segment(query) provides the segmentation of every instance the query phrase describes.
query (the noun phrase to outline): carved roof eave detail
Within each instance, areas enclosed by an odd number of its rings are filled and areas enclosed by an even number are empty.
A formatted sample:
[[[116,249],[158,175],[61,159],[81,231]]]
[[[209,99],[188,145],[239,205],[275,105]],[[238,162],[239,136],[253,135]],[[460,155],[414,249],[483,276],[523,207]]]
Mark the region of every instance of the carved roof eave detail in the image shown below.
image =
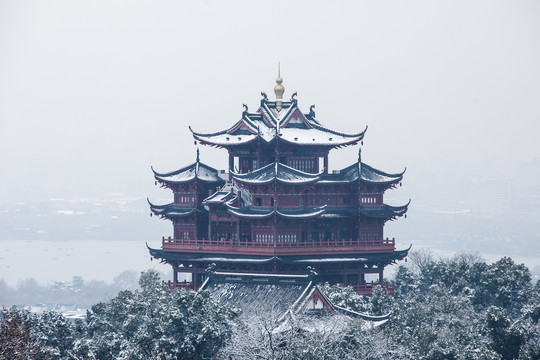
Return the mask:
[[[268,211],[264,208],[256,209],[259,211],[250,213],[242,212],[243,209],[234,207],[228,204],[225,204],[227,208],[228,213],[239,218],[250,219],[264,219],[272,217],[276,212],[275,208],[268,208]]]
[[[319,217],[325,213],[327,205],[324,205],[321,207],[314,208],[309,212],[300,213],[296,214],[292,213],[288,213],[285,211],[289,208],[277,208],[276,210],[276,214],[281,217],[285,218],[294,219],[306,219]]]
[[[301,171],[280,163],[275,162],[248,173],[237,173],[230,171],[234,179],[239,182],[245,184],[259,185],[271,183],[275,181],[291,185],[292,184],[297,184],[301,185],[310,184],[319,181],[320,177],[324,171],[314,174]],[[283,173],[288,174],[290,178],[283,178]],[[263,178],[258,180],[256,177]],[[296,179],[292,178],[296,175]]]
[[[285,143],[303,146],[314,146],[334,148],[338,148],[355,145],[363,139],[363,136],[353,138],[349,141],[337,142],[331,142],[334,140],[328,140],[327,142],[315,141],[310,142],[306,141],[307,142],[301,142],[293,140],[288,139],[280,135],[279,139]]]
[[[395,184],[401,182],[406,171],[406,167],[402,172],[398,173],[388,173],[378,169],[372,167],[366,164],[361,163],[359,170],[360,175],[359,180],[366,183],[387,184]],[[367,168],[372,172],[382,177],[386,177],[389,179],[385,181],[378,181],[367,178],[362,176],[362,168]]]
[[[294,219],[305,219],[318,217],[325,213],[326,205],[314,208],[301,207],[289,208],[283,207],[279,208],[269,207],[270,208],[260,207],[238,208],[226,204],[228,212],[232,215],[240,218],[259,219],[264,219],[269,218],[275,215],[285,218]]]
[[[179,205],[172,203],[160,205],[153,204],[148,198],[147,201],[150,206],[151,211],[156,215],[162,218],[170,218],[183,217],[188,216],[196,212],[199,213],[203,213],[208,212],[203,208],[197,205],[189,206],[185,206]]]
[[[236,200],[237,196],[233,193],[230,191],[216,191],[216,192],[208,197],[201,202],[204,204],[221,204],[226,203],[233,202]]]
[[[313,264],[322,261],[333,263],[381,263],[390,264],[405,258],[412,247],[412,243],[407,249],[399,250],[395,250],[389,253],[363,254],[347,254],[343,255],[329,254],[305,255],[278,255],[280,256],[257,255],[210,253],[192,253],[180,252],[151,248],[146,244],[151,256],[164,262],[185,261],[201,262],[202,263],[214,262],[218,263],[223,262],[248,263],[268,263],[274,261],[287,264],[293,264],[297,263],[308,264]]]
[[[401,173],[388,173],[370,166],[364,163],[357,162],[343,169],[337,174],[326,174],[321,178],[320,183],[351,183],[359,181],[368,184],[391,185],[395,185],[402,181],[404,173],[406,172],[406,167]]]
[[[375,206],[371,205],[358,207],[358,213],[370,218],[380,218],[388,220],[392,219],[392,220],[405,215],[408,210],[411,200],[407,204],[400,206],[391,206],[386,204]]]
[[[189,128],[194,138],[204,144],[219,147],[227,147],[245,145],[259,139],[267,143],[271,143],[278,137],[285,142],[298,145],[337,147],[349,146],[357,143],[363,139],[367,126],[362,132],[354,134],[348,134],[329,129],[321,125],[312,114],[303,114],[298,107],[295,100],[290,102],[282,102],[283,108],[278,114],[275,109],[270,107],[275,102],[262,101],[260,107],[255,114],[244,112],[241,119],[227,129],[211,133],[202,133],[194,131],[190,126]],[[296,128],[288,125],[292,117],[297,111],[306,128],[301,130],[310,133],[308,137]],[[243,125],[249,134],[233,134]]]
[[[155,171],[153,167],[151,167],[155,179],[161,183],[170,184],[179,184],[188,183],[197,180],[207,183],[222,183],[225,181],[220,178],[218,170],[203,163],[199,162],[195,162],[185,167],[168,173],[159,173]],[[206,176],[202,176],[201,171],[206,171]],[[185,174],[185,176],[181,175]]]

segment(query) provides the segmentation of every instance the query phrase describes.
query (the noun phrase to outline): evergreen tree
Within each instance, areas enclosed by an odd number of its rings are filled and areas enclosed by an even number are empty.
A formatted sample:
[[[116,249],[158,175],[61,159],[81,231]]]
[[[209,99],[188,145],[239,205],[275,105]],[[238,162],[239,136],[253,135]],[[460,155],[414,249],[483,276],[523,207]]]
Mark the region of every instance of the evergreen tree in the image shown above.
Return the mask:
[[[33,360],[39,358],[46,358],[40,343],[30,335],[30,326],[24,323],[23,321],[16,311],[11,311],[5,308],[3,308],[0,315],[0,360]]]

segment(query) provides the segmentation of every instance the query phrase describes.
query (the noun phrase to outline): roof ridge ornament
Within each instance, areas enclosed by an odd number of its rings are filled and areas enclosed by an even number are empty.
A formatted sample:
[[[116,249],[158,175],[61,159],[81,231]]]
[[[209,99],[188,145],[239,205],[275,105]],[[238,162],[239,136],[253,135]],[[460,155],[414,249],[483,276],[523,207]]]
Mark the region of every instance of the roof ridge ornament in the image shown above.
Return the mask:
[[[312,116],[310,117],[315,118],[315,113],[314,108],[315,110],[315,105],[311,105],[310,108],[309,116]]]
[[[282,108],[282,99],[285,89],[283,85],[282,84],[283,80],[280,75],[280,62],[278,62],[278,76],[276,79],[276,84],[274,88],[274,90],[276,97],[276,108],[279,112]]]

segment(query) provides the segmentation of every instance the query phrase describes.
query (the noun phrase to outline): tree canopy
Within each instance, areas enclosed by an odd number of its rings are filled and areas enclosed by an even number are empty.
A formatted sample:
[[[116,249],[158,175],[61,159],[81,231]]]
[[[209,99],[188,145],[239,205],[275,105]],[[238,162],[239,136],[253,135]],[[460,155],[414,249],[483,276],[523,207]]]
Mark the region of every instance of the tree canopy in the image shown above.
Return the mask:
[[[60,314],[51,310],[40,315],[12,308],[3,310],[0,322],[0,359],[124,359],[254,359],[344,359],[493,360],[529,360],[540,359],[540,282],[532,284],[530,270],[507,257],[491,264],[474,255],[460,255],[450,259],[436,259],[428,253],[414,253],[408,266],[400,266],[396,273],[396,293],[393,298],[380,287],[376,287],[371,298],[360,297],[352,289],[323,285],[324,291],[333,303],[351,310],[379,315],[391,313],[391,322],[381,329],[368,331],[362,329],[361,318],[342,324],[343,318],[329,317],[321,320],[327,323],[325,330],[308,331],[300,316],[286,332],[276,332],[276,314],[261,314],[256,318],[240,320],[241,309],[216,303],[207,292],[170,291],[154,270],[142,273],[139,280],[140,290],[122,291],[108,302],[101,302],[91,307],[85,320],[68,321]]]

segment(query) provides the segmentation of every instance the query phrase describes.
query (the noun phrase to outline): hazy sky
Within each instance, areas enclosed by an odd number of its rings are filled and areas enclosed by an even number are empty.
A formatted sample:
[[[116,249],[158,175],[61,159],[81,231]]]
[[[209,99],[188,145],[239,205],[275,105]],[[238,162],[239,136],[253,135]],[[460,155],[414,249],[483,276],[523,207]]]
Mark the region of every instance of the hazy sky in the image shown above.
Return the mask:
[[[431,215],[447,211],[468,211],[487,199],[510,198],[519,193],[518,202],[501,204],[498,217],[492,219],[505,235],[529,236],[531,244],[540,238],[537,224],[525,218],[523,225],[512,218],[527,200],[527,212],[540,209],[540,124],[540,2],[536,1],[232,1],[0,1],[0,211],[11,211],[11,204],[56,198],[101,198],[126,196],[173,199],[169,192],[154,188],[150,165],[159,171],[170,171],[194,162],[196,150],[188,126],[205,133],[225,129],[240,118],[244,102],[255,112],[263,90],[272,98],[279,60],[287,98],[297,90],[300,107],[307,113],[311,104],[316,104],[317,119],[330,128],[351,133],[368,127],[362,154],[365,162],[392,173],[407,167],[403,188],[389,193],[387,198],[401,203],[413,198],[408,220],[390,224],[389,231],[401,238],[400,249],[417,237],[445,236],[453,230],[441,229],[419,210],[431,206]],[[331,152],[330,169],[344,168],[357,160],[357,146]],[[226,151],[201,146],[201,160],[220,169],[226,166]],[[477,229],[478,218],[470,218],[471,229]],[[505,193],[489,193],[502,185]],[[467,227],[462,237],[473,238]],[[155,247],[163,234],[155,233]],[[485,233],[489,223],[476,231]],[[454,233],[454,241],[463,241]],[[475,193],[487,189],[480,197]]]
[[[193,161],[195,149],[188,125],[205,133],[226,128],[240,118],[243,102],[256,111],[262,89],[273,96],[277,64],[280,60],[287,98],[297,90],[300,105],[306,113],[314,103],[318,119],[330,128],[353,132],[368,126],[363,154],[366,162],[389,171],[399,171],[406,165],[412,177],[421,176],[424,168],[434,172],[462,162],[488,162],[501,165],[513,161],[538,161],[540,154],[537,138],[540,127],[540,3],[536,1],[450,1],[350,2],[278,1],[0,1],[0,197],[7,200],[124,192],[146,196],[153,181],[149,167],[168,172]],[[223,169],[226,151],[202,147],[202,160]],[[333,154],[332,168],[344,167],[356,160],[356,147]]]

